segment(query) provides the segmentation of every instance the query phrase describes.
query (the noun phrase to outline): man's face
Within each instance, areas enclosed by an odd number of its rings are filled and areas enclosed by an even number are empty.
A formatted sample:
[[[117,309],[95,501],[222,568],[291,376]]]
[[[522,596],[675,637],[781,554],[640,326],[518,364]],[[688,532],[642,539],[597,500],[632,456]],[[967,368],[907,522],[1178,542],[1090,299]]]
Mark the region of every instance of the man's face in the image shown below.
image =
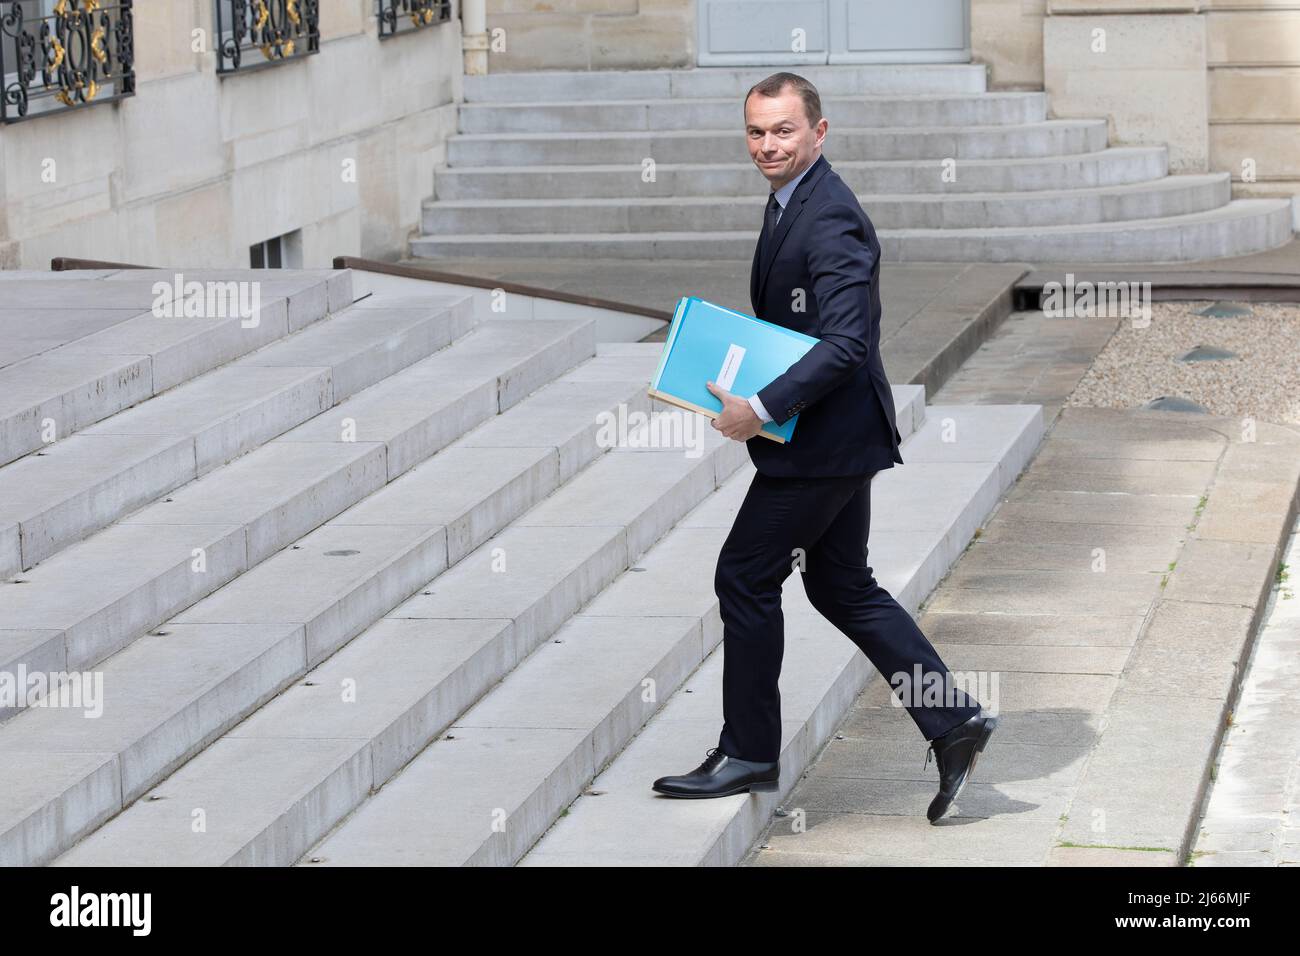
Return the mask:
[[[793,89],[788,87],[775,97],[752,94],[745,103],[745,115],[747,142],[751,158],[775,190],[781,188],[818,158],[829,122],[823,117],[814,128],[808,122],[802,99]]]

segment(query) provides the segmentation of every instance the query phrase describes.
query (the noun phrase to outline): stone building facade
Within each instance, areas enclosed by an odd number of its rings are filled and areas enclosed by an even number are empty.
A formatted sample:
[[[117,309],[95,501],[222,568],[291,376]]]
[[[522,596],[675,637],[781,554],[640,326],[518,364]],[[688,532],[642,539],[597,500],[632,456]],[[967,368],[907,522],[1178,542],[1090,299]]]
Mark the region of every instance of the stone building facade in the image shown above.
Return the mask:
[[[9,121],[0,127],[0,267],[44,268],[55,255],[147,264],[247,268],[259,255],[292,267],[325,267],[336,254],[393,257],[402,253],[455,123],[463,69],[460,22],[455,9],[418,27],[405,8],[396,35],[382,39],[379,0],[138,0],[49,0],[27,3],[0,2],[0,19],[21,5],[30,33],[39,39],[38,12],[53,31],[60,5],[67,16],[84,9],[95,27],[106,17],[109,30],[94,46],[123,80],[114,37],[123,18],[132,21],[134,94],[114,101],[67,107],[37,74],[28,82],[29,116],[19,119],[16,104],[7,104]],[[242,6],[251,26],[266,13],[264,28],[281,28],[282,44],[246,35],[239,68],[223,72],[217,36],[234,37],[231,11]],[[63,66],[97,59],[83,51],[86,30],[64,23]],[[13,20],[0,28],[7,87],[12,87],[22,64],[14,63]],[[303,21],[317,19],[316,51],[289,13]],[[99,63],[97,99],[108,99],[114,87]]]
[[[844,62],[974,62],[987,64],[990,90],[1046,90],[1051,118],[1107,118],[1112,145],[1168,144],[1170,172],[1230,171],[1234,198],[1300,195],[1300,0],[929,0],[917,4],[888,0],[457,0],[0,0],[0,35],[6,121],[0,127],[0,267],[42,268],[54,256],[236,268],[260,262],[313,267],[344,253],[391,259],[405,254],[454,132],[465,72],[687,68],[705,64],[789,66]],[[26,80],[30,115],[18,117],[13,11],[21,6],[29,24],[85,12],[87,29],[70,31],[51,85],[38,71]],[[246,24],[290,28],[289,15],[316,19],[311,50],[301,33],[293,52],[249,34],[239,69],[231,69],[220,51],[240,10]],[[130,95],[123,94],[122,63],[113,57],[117,24],[127,14],[132,22]],[[98,77],[98,102],[82,105],[93,70],[75,71],[101,57],[119,74]],[[92,26],[108,27],[95,41]]]

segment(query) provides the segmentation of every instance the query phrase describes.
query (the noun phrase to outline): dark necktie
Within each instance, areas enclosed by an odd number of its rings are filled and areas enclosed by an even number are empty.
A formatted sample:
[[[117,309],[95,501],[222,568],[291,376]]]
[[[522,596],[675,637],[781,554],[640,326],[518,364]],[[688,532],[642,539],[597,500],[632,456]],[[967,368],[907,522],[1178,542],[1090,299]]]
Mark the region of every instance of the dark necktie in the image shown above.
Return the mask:
[[[770,194],[766,214],[766,239],[770,240],[774,234],[777,226],[777,222],[780,215],[781,209],[774,192]]]

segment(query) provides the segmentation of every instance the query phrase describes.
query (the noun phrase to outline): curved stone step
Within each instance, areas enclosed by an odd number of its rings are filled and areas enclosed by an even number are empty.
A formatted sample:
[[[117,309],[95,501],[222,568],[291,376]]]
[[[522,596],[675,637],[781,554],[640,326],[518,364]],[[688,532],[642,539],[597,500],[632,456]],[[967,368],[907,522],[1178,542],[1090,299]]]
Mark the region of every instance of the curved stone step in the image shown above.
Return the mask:
[[[1182,261],[1242,255],[1274,248],[1289,242],[1292,235],[1290,201],[1283,199],[1235,200],[1212,210],[1165,218],[1075,225],[878,231],[885,261],[976,261],[999,262],[1050,261],[1095,262]],[[750,261],[759,232],[755,229],[743,232],[688,232],[580,234],[480,235],[462,234],[447,238],[422,237],[411,240],[411,253],[415,257],[484,256],[728,260]]]
[[[899,195],[861,195],[857,197],[877,229],[959,229],[1010,226],[1077,224],[1159,218],[1214,209],[1231,200],[1231,179],[1227,172],[1173,176],[1139,183],[1032,192]],[[763,199],[757,194],[743,197],[709,197],[584,199],[456,200],[425,203],[422,221],[423,234],[447,238],[460,234],[600,233],[605,232],[746,231],[762,220]]]
[[[942,159],[890,160],[835,159],[834,169],[848,185],[860,194],[890,194],[1036,191],[1122,184],[1157,179],[1167,174],[1167,149],[1162,146],[1120,146],[1070,155],[988,159],[963,158],[951,183],[944,180],[946,167]],[[749,160],[742,163],[657,164],[653,181],[643,180],[641,163],[622,164],[449,167],[435,169],[436,200],[493,199],[571,199],[636,197],[759,196],[767,185]]]
[[[609,99],[565,102],[543,101],[512,103],[465,103],[458,109],[460,133],[561,133],[606,131],[733,130],[738,134],[744,129],[743,105],[738,98],[638,99]],[[975,126],[1034,123],[1046,120],[1046,94],[1039,92],[1001,92],[949,95],[821,97],[823,113],[837,130],[850,127]]]
[[[1174,262],[1237,256],[1275,248],[1292,240],[1291,201],[1284,199],[1238,199],[1211,210],[1175,216],[1119,222],[1098,223],[1080,227],[1069,225],[1003,228],[930,230],[896,230],[881,236],[885,256],[895,261],[983,261]]]
[[[573,133],[560,137],[550,133],[512,134],[457,134],[447,139],[447,163],[452,166],[481,166],[598,163],[672,163],[747,162],[748,151],[741,131],[690,131]],[[902,127],[869,129],[838,128],[834,148],[842,155],[871,160],[930,158],[977,158],[1047,156],[1096,151],[1107,146],[1107,121],[1068,119],[1017,125],[947,128]]]
[[[743,97],[751,86],[777,70],[773,67],[749,66],[654,70],[547,71],[508,72],[464,76],[464,97],[466,102],[517,102],[607,99],[722,97]],[[821,96],[848,96],[866,93],[885,95],[940,93],[977,93],[986,90],[986,67],[981,64],[911,64],[907,65],[815,65],[798,67],[796,71],[816,85]]]

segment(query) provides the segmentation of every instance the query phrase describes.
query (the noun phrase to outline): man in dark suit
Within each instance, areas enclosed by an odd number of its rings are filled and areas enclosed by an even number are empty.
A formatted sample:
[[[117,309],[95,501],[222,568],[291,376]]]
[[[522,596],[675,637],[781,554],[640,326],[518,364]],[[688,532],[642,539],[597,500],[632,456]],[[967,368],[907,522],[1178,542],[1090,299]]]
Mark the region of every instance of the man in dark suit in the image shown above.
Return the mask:
[[[940,772],[940,789],[926,814],[932,823],[942,817],[965,784],[997,721],[952,682],[952,676],[910,615],[875,581],[867,560],[871,479],[877,471],[902,463],[891,390],[880,359],[880,247],[872,225],[853,193],[820,153],[828,126],[814,85],[792,73],[777,73],[751,88],[744,106],[749,154],[771,185],[764,229],[756,249],[751,276],[751,304],[757,317],[818,338],[819,342],[783,374],[746,401],[708,382],[724,409],[712,424],[728,438],[745,441],[757,471],[719,556],[714,582],[724,629],[724,723],[718,746],[694,772],[655,780],[654,790],[675,797],[711,797],[778,788],[781,733],[779,681],[784,645],[781,587],[797,565],[810,603],[859,646],[894,689],[930,745]],[[783,422],[800,413],[798,429],[788,444],[757,437],[764,421]],[[944,688],[939,705],[921,693],[926,683]]]

